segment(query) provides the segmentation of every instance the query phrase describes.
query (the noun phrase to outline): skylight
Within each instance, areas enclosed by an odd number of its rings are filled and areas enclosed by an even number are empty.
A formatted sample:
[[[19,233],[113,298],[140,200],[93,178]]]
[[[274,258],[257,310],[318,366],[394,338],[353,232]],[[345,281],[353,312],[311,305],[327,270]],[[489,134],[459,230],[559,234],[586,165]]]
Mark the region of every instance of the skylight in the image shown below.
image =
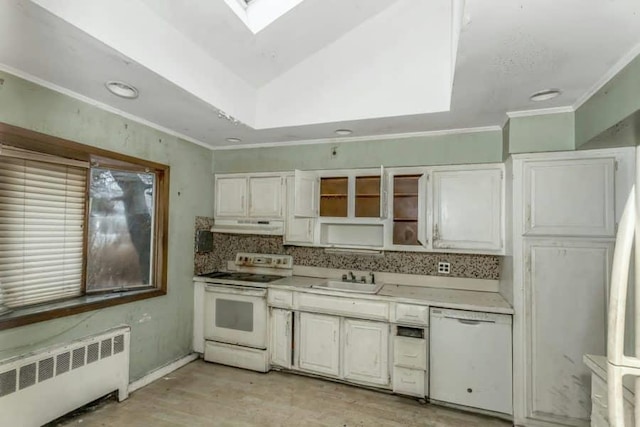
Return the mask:
[[[242,21],[253,34],[256,34],[301,3],[304,0],[225,0],[226,3]]]

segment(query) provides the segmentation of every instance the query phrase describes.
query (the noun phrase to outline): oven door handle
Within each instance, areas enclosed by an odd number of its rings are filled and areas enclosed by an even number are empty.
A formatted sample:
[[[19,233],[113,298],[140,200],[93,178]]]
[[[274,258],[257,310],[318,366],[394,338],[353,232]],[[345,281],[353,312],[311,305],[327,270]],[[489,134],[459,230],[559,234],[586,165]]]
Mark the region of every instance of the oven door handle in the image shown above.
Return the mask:
[[[207,285],[204,291],[211,293],[223,294],[238,295],[246,296],[265,297],[267,293],[267,289],[260,289],[244,287],[225,285],[218,286],[212,285]]]

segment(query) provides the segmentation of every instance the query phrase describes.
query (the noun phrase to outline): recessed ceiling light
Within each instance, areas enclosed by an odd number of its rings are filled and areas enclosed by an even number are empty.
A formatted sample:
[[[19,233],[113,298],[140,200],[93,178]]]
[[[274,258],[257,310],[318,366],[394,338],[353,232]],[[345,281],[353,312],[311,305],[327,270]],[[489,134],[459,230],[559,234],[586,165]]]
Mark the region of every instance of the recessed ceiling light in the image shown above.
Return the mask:
[[[230,137],[232,138],[226,138],[226,141],[233,143],[236,143],[241,142],[241,139],[237,138]]]
[[[334,132],[338,135],[344,136],[349,135],[353,133],[353,131],[349,129],[339,129]]]
[[[108,90],[115,95],[127,99],[136,99],[139,95],[138,90],[134,87],[126,83],[119,81],[109,81],[104,84]]]
[[[544,101],[552,99],[560,95],[561,91],[558,89],[546,89],[534,93],[530,96],[530,100],[536,102]]]

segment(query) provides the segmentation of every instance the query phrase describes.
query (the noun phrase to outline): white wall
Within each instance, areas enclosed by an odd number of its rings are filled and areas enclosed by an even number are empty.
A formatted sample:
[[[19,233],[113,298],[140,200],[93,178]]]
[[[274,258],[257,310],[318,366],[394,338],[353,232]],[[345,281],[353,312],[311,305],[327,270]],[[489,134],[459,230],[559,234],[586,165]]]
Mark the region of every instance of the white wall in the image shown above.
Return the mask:
[[[370,19],[265,85],[258,90],[256,120],[256,128],[267,128],[307,124],[445,111],[449,109],[452,72],[451,55],[452,3],[447,0],[422,1],[402,0]]]

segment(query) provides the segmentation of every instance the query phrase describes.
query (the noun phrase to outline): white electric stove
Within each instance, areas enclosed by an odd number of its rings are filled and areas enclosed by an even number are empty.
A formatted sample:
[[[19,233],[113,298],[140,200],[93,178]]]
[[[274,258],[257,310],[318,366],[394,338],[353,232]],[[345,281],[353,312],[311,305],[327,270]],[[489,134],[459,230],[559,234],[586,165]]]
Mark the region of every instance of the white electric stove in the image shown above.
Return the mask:
[[[218,363],[264,372],[268,371],[267,326],[267,283],[292,275],[293,261],[291,256],[285,255],[238,253],[234,262],[237,271],[219,272],[202,275],[206,279],[204,310],[205,360]]]

